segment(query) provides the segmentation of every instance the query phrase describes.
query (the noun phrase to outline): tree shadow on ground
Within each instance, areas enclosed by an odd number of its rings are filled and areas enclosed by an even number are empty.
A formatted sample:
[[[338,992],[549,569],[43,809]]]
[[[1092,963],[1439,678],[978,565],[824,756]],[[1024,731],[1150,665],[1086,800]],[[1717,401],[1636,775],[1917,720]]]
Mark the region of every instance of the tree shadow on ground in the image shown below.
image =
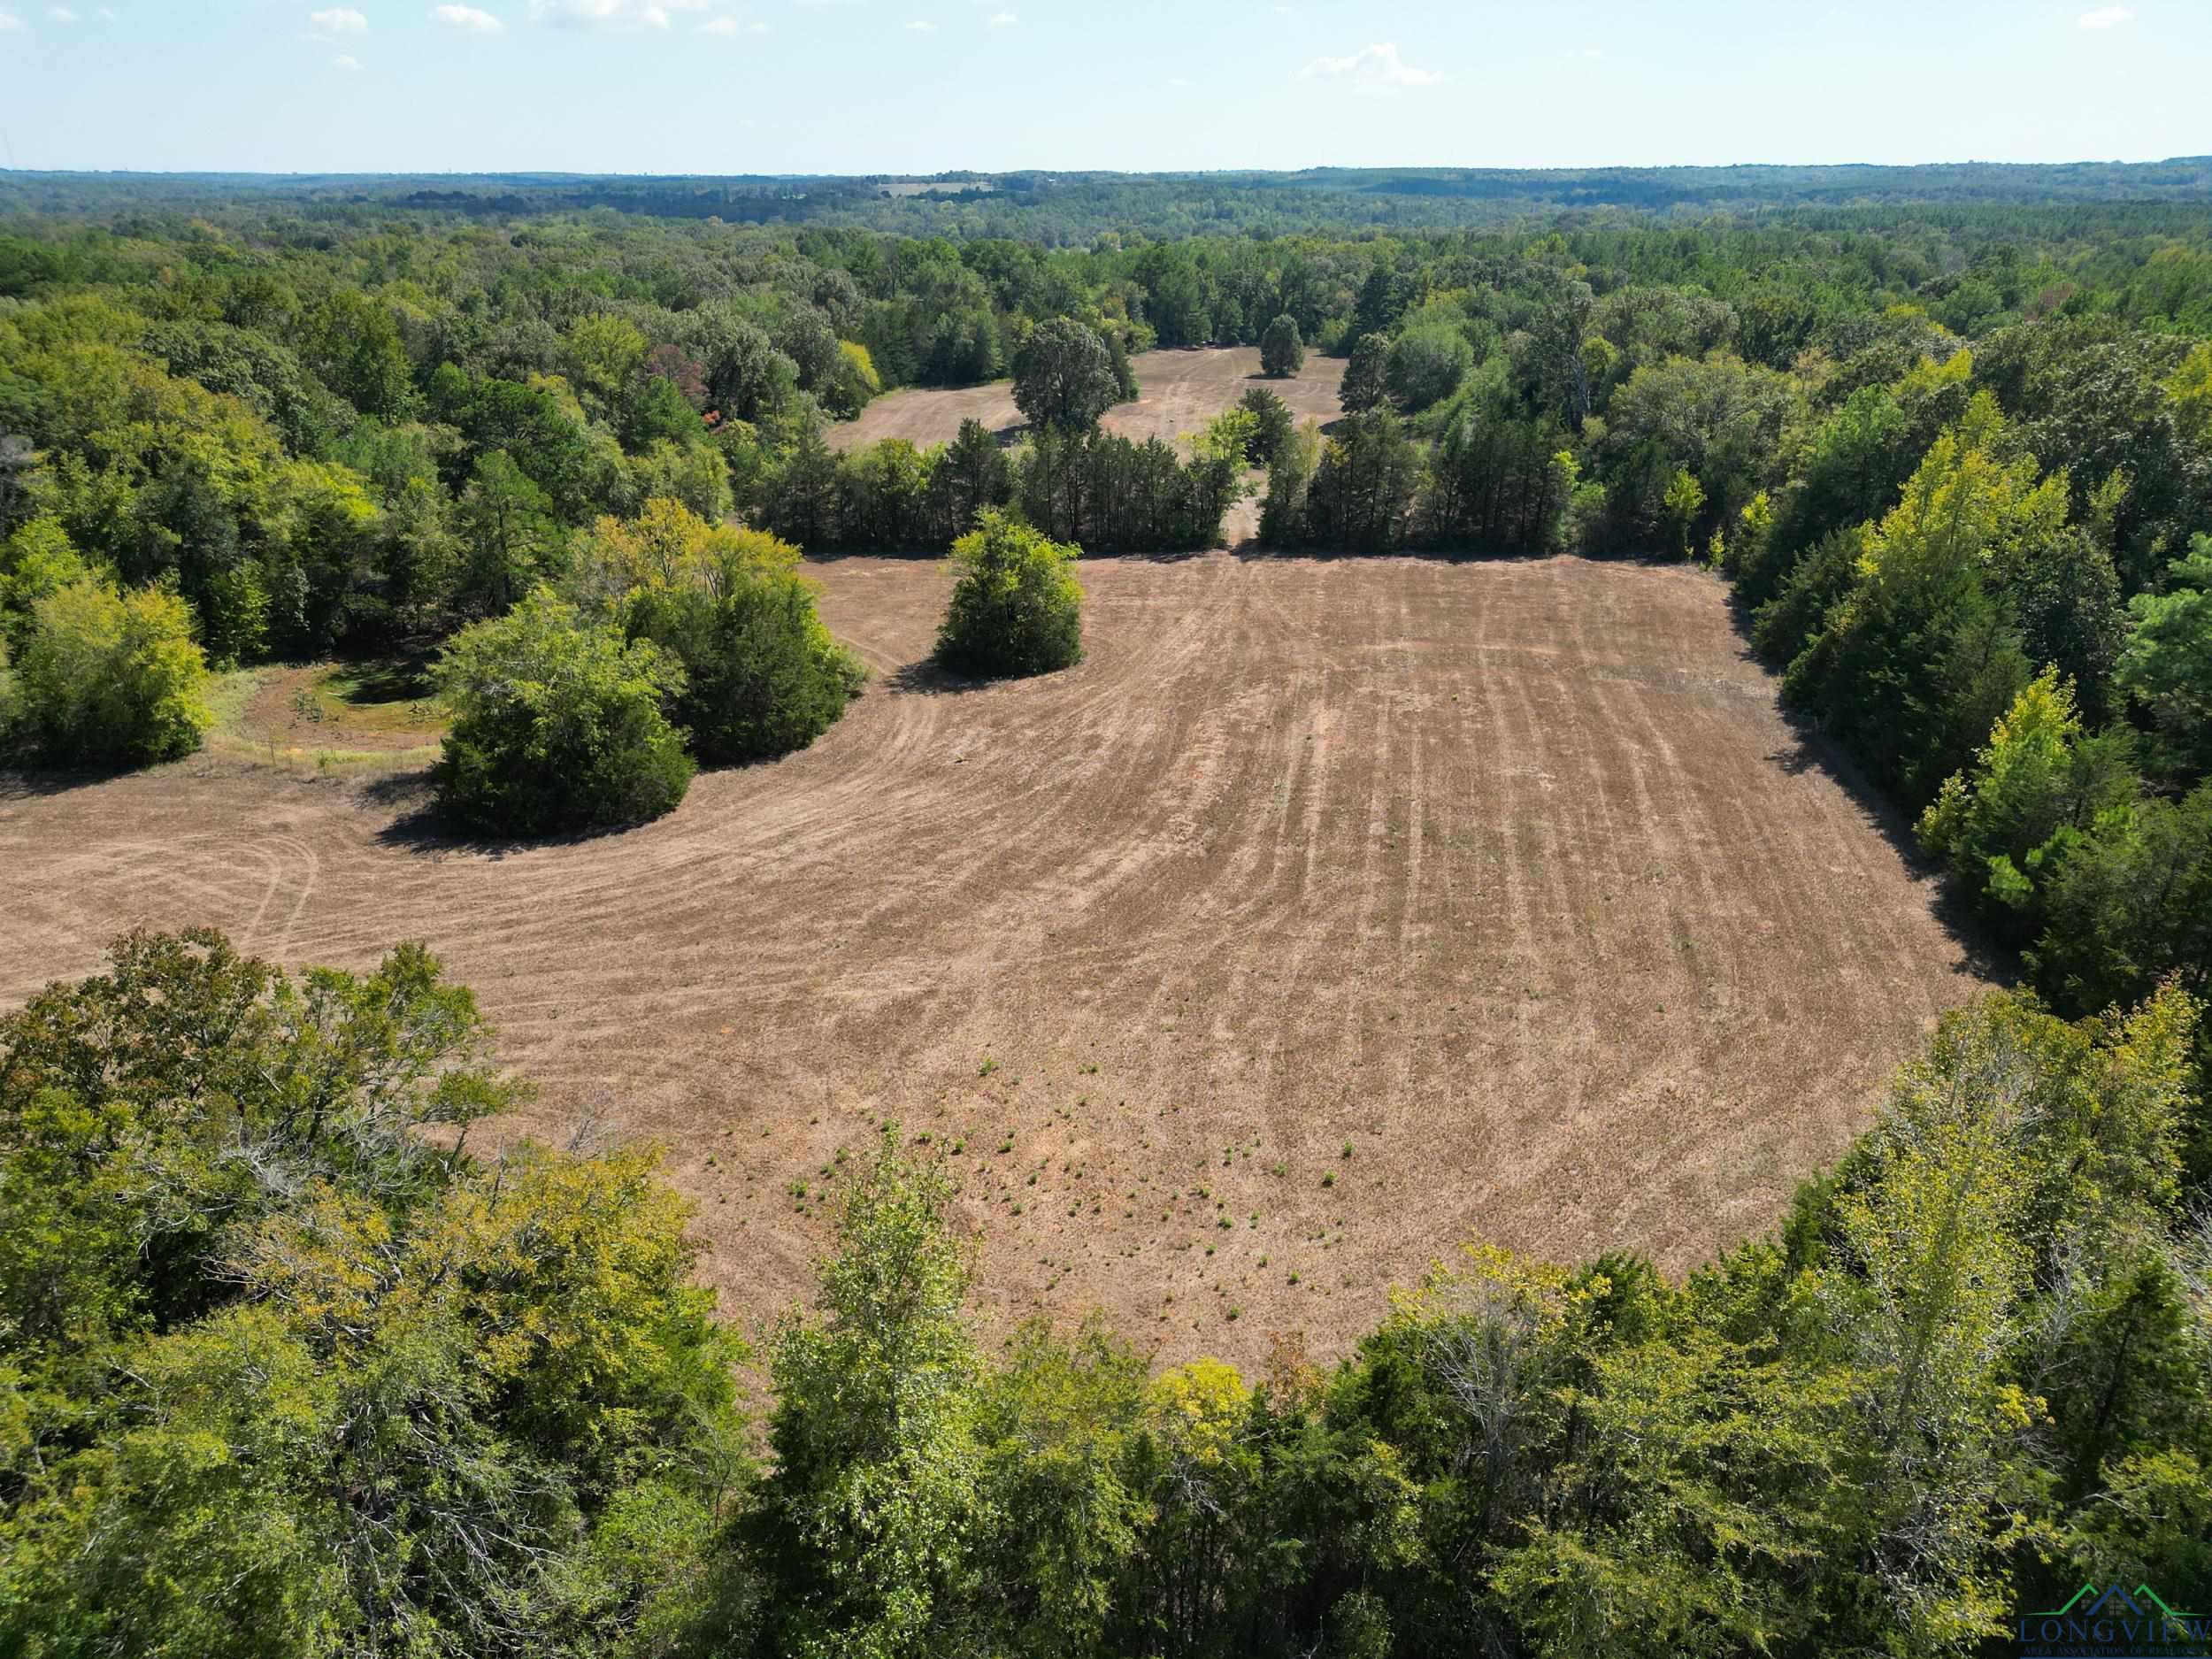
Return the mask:
[[[1934,885],[1931,912],[1961,956],[1960,965],[1994,983],[2008,987],[2024,982],[2024,968],[2016,953],[1995,940],[1944,864],[1920,846],[1912,818],[1895,799],[1868,778],[1856,761],[1809,714],[1778,704],[1792,741],[1764,757],[1791,777],[1816,772],[1839,786],[1866,823],[1894,850],[1912,877]],[[1774,679],[1773,669],[1750,645],[1747,610],[1732,601],[1731,611],[1739,634],[1739,657]]]
[[[419,701],[433,695],[435,690],[431,673],[432,655],[426,652],[342,660],[330,678],[346,683],[350,688],[344,700],[357,703],[379,703],[404,701]]]
[[[1143,551],[1094,550],[1086,548],[1078,566],[1079,576],[1083,565],[1108,563],[1173,565],[1203,558],[1220,549],[1216,546],[1200,549]]]
[[[1408,559],[1445,565],[1534,563],[1557,556],[1550,553],[1426,547],[1405,547],[1381,552],[1316,548],[1289,548],[1263,544],[1256,536],[1245,539],[1228,550],[1236,557],[1256,562],[1305,560],[1324,563],[1350,563],[1382,559]]]
[[[119,764],[111,766],[91,768],[47,768],[0,764],[0,804],[52,797],[120,780],[151,769]]]
[[[858,558],[897,560],[916,563],[942,563],[949,557],[945,549],[882,548],[862,549],[803,549],[803,565],[827,565]]]
[[[398,815],[376,833],[379,844],[425,856],[460,854],[497,860],[517,854],[591,843],[642,826],[636,825],[599,826],[536,837],[492,835],[456,822],[440,812],[428,773],[414,772],[381,777],[361,786],[357,797],[365,803],[397,810]]]
[[[940,696],[955,696],[987,690],[1005,681],[967,677],[945,668],[933,656],[918,659],[882,676],[882,682],[887,689],[902,694]]]

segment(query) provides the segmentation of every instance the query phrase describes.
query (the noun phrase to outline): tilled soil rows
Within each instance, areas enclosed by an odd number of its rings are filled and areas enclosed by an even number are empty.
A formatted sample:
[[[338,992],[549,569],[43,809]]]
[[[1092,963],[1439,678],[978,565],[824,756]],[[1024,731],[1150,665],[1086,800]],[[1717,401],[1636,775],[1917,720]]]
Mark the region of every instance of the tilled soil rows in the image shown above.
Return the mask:
[[[99,965],[104,941],[132,926],[213,925],[283,963],[368,967],[396,941],[426,940],[495,1022],[500,1056],[541,1085],[535,1104],[504,1130],[561,1138],[584,1118],[667,1147],[669,1175],[698,1202],[703,1272],[736,1317],[767,1317],[808,1290],[835,1197],[889,1118],[949,1159],[966,1216],[984,1231],[983,1291],[995,1318],[1093,1307],[1164,1356],[1260,1357],[1278,1333],[1338,1352],[1434,1258],[1479,1239],[1563,1258],[1635,1248],[1677,1271],[1774,1220],[1796,1182],[1844,1148],[1936,1017],[1985,982],[1898,840],[1782,719],[1772,680],[1746,657],[1716,580],[1691,570],[1583,562],[1248,559],[1220,553],[1181,561],[1087,562],[1088,659],[1065,674],[978,689],[944,681],[925,664],[949,580],[936,562],[856,557],[818,564],[826,618],[876,671],[866,694],[813,749],[774,764],[703,774],[672,818],[629,833],[541,847],[481,848],[442,841],[393,780],[308,777],[215,757],[107,782],[0,786],[0,1006]]]

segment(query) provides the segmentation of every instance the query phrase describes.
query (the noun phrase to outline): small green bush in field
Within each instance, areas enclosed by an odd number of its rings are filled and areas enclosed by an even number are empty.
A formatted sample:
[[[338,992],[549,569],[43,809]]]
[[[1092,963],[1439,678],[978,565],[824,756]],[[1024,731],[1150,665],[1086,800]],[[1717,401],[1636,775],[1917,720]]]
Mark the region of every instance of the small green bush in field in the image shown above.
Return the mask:
[[[672,810],[683,798],[695,768],[662,709],[685,688],[683,670],[650,641],[626,642],[615,627],[580,623],[575,608],[541,587],[503,617],[465,630],[449,643],[435,670],[442,695],[455,718],[434,775],[442,808],[464,824],[495,833],[528,835],[637,824]]]
[[[16,674],[17,721],[41,758],[57,764],[147,764],[196,751],[212,717],[204,697],[208,672],[204,653],[193,639],[191,610],[176,594],[155,588],[121,594],[97,580],[83,579],[38,598]]]
[[[982,678],[1011,678],[1043,673],[1070,666],[1081,659],[1081,586],[1071,571],[1081,549],[1051,541],[1027,525],[987,510],[975,531],[954,542],[951,556],[958,572],[936,648],[940,662],[957,672]]]

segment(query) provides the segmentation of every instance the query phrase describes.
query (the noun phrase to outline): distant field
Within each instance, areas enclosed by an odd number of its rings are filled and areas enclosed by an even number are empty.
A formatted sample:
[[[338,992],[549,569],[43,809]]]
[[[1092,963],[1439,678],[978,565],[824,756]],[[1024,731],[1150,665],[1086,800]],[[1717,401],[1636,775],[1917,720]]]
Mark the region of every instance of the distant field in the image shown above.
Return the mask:
[[[1386,1291],[1464,1239],[1488,1239],[1567,1258],[1632,1246],[1677,1269],[1773,1220],[1797,1179],[1840,1151],[1933,1018],[1982,983],[1893,842],[1779,718],[1771,680],[1744,657],[1717,581],[1695,571],[1582,563],[1255,560],[1214,557],[1088,565],[1090,658],[1065,675],[979,690],[946,686],[923,667],[948,580],[938,563],[849,557],[820,565],[826,617],[878,672],[852,714],[810,750],[773,765],[703,775],[673,817],[631,833],[532,849],[464,849],[429,839],[387,781],[305,776],[222,755],[107,783],[0,790],[0,1005],[97,965],[103,941],[129,926],[211,923],[282,961],[365,965],[396,940],[426,939],[480,996],[508,1060],[542,1085],[520,1127],[555,1135],[588,1112],[668,1145],[672,1178],[699,1202],[705,1275],[740,1317],[764,1316],[808,1289],[843,1149],[864,1155],[875,1120],[893,1116],[950,1154],[967,1216],[987,1230],[983,1285],[1001,1314],[1105,1309],[1167,1353],[1257,1359],[1279,1331],[1333,1352],[1379,1317]]]
[[[1103,426],[1139,441],[1156,435],[1171,443],[1236,403],[1253,386],[1266,386],[1284,398],[1300,420],[1334,421],[1340,414],[1340,391],[1346,361],[1310,353],[1299,377],[1274,380],[1262,377],[1257,347],[1146,352],[1131,360],[1141,394],[1136,402],[1118,406],[1102,419]],[[1007,380],[979,387],[950,390],[914,389],[891,393],[871,403],[857,419],[831,427],[828,441],[837,449],[887,438],[903,438],[921,448],[951,440],[964,419],[976,419],[994,432],[1011,435],[1025,427]]]

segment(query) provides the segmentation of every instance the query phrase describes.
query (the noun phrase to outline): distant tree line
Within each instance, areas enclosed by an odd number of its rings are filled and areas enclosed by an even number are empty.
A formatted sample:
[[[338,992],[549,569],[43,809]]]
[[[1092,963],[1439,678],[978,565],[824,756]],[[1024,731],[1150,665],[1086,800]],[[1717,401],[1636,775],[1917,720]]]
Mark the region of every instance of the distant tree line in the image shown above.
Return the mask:
[[[2101,206],[2178,219],[2212,199],[2212,165],[2200,157],[2141,164],[1852,165],[1559,169],[1320,168],[1297,173],[1210,172],[1200,176],[1075,172],[955,173],[915,181],[863,177],[547,178],[540,175],[488,175],[470,179],[373,175],[292,179],[254,174],[197,180],[154,175],[13,173],[0,180],[0,209],[73,219],[222,213],[241,209],[315,224],[382,224],[408,214],[450,223],[612,212],[700,224],[861,228],[920,238],[1017,239],[1054,248],[1088,249],[1102,234],[1170,241],[1198,234],[1264,235],[1359,229],[1392,234],[1555,221],[1564,215],[1632,221],[1664,213],[1674,224],[1719,214],[1847,216],[1877,228],[1894,224],[1902,208],[2019,221]]]

